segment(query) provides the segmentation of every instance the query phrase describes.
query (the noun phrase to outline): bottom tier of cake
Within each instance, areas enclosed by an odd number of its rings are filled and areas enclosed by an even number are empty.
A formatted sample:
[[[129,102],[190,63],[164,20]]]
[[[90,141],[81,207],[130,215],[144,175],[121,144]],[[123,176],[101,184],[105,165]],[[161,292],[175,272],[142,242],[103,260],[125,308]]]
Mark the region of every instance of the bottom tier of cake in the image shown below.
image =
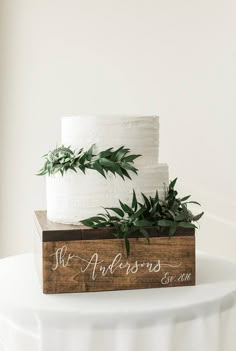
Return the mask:
[[[167,164],[159,164],[156,166],[144,168],[139,171],[138,175],[132,174],[132,180],[127,179],[123,180],[120,177],[109,174],[106,179],[96,171],[91,170],[87,170],[85,175],[81,172],[76,173],[70,170],[63,176],[59,173],[55,175],[47,177],[47,213],[48,219],[54,222],[69,224],[79,224],[80,220],[93,216],[99,213],[103,212],[103,207],[114,207],[119,205],[119,200],[131,205],[133,190],[134,189],[137,195],[138,200],[141,200],[141,192],[148,196],[154,196],[157,189],[161,199],[165,196],[165,192],[169,182],[168,169]]]

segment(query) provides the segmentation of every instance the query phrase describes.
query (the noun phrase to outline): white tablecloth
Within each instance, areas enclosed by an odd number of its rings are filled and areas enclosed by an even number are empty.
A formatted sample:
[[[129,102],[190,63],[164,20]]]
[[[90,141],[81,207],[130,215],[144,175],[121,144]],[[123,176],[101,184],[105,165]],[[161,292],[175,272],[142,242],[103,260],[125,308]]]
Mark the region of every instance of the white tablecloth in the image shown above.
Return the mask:
[[[153,351],[236,351],[236,265],[222,259],[211,257],[200,252],[197,256],[197,285],[193,287],[185,287],[139,290],[73,294],[43,295],[37,277],[34,266],[32,254],[21,255],[0,260],[0,351]]]

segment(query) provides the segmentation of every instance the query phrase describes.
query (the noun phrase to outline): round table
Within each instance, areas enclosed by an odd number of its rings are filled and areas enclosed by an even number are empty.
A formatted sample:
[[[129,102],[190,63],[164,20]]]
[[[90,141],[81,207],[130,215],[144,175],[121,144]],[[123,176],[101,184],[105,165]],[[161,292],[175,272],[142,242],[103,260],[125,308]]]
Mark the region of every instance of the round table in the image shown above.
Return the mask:
[[[225,260],[202,253],[197,253],[197,286],[170,288],[72,294],[43,295],[34,266],[33,254],[27,254],[0,259],[0,279],[1,283],[0,298],[0,351],[120,351],[236,351],[235,335],[236,329],[236,265]]]

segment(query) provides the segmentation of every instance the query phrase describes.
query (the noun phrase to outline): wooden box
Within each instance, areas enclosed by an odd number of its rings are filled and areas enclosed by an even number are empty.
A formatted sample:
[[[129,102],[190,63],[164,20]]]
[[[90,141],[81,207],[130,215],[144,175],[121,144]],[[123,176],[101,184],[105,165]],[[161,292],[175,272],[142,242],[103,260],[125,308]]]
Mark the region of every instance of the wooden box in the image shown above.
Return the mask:
[[[115,238],[113,228],[90,229],[84,226],[78,226],[57,224],[47,220],[46,211],[36,211],[35,220],[37,230],[36,259],[38,270],[41,277],[43,290],[44,293],[86,292],[129,289],[153,288],[195,285],[195,229],[178,229],[172,238],[168,238],[168,232],[161,233],[154,227],[147,228],[150,238],[150,244],[138,233],[132,233],[130,237],[130,255],[127,259],[124,240]]]

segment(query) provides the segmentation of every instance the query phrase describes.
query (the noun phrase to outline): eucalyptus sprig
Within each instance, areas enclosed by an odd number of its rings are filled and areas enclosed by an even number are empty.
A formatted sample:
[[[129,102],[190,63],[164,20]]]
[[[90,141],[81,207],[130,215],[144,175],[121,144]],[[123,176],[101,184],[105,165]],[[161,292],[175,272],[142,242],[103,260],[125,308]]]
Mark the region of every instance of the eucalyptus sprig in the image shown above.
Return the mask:
[[[187,207],[189,203],[200,204],[194,201],[188,201],[191,196],[186,196],[182,198],[177,197],[178,193],[175,188],[177,178],[171,181],[167,189],[164,200],[160,199],[157,190],[154,197],[148,197],[142,193],[142,202],[138,201],[134,189],[131,206],[120,201],[120,207],[105,208],[105,213],[101,213],[96,216],[80,221],[85,225],[93,228],[110,227],[114,227],[115,231],[114,236],[117,238],[124,238],[127,256],[130,254],[130,245],[129,238],[131,234],[138,230],[147,240],[150,244],[150,240],[147,228],[155,226],[158,230],[162,231],[167,228],[169,237],[173,236],[177,229],[178,228],[196,228],[196,225],[192,222],[197,222],[203,215],[203,211],[197,215],[194,215]]]
[[[44,165],[36,175],[51,175],[60,172],[62,176],[70,169],[76,172],[80,170],[85,174],[87,169],[91,169],[97,171],[106,178],[107,173],[111,172],[115,175],[118,174],[123,179],[127,178],[131,179],[129,172],[137,174],[138,170],[134,165],[134,160],[141,156],[141,155],[130,154],[130,149],[123,146],[117,149],[109,148],[96,154],[94,150],[95,148],[95,143],[86,151],[82,148],[78,150],[74,150],[70,147],[61,146],[49,152],[42,157],[45,159]]]

